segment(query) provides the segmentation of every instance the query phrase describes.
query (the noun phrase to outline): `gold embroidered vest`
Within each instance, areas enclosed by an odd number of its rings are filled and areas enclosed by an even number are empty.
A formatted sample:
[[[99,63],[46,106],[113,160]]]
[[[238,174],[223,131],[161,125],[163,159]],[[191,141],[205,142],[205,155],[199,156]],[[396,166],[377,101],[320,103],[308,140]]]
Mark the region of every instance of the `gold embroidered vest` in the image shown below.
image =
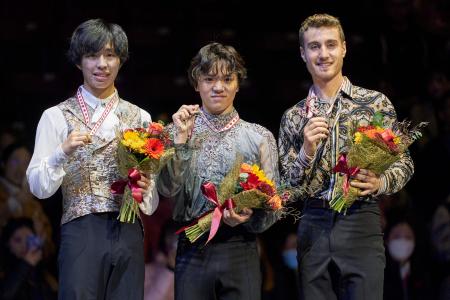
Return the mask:
[[[112,183],[120,179],[117,163],[117,138],[108,141],[94,135],[91,143],[83,147],[79,147],[70,157],[64,165],[64,170],[66,174],[63,179],[62,185],[63,203],[63,213],[61,224],[66,223],[78,217],[93,213],[110,212],[119,211],[121,203],[121,195],[114,196],[110,191],[110,187]],[[88,132],[92,129],[91,124],[86,124],[82,113],[76,98],[70,98],[57,106],[62,110],[67,123],[69,133],[75,129]],[[122,128],[129,128],[142,127],[140,109],[136,106],[121,99],[115,110],[110,112],[115,114],[119,120]],[[93,116],[93,111],[88,105],[89,115]]]

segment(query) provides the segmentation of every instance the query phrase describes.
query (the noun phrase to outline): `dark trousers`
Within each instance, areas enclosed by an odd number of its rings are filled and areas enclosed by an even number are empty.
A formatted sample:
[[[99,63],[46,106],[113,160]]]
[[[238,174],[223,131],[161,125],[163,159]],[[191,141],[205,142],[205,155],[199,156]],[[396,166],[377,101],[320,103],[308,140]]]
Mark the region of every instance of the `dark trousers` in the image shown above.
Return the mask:
[[[300,279],[300,291],[301,299],[322,300],[344,299],[367,300],[373,299],[379,300],[383,299],[383,281],[385,262],[385,255],[380,220],[379,208],[377,204],[368,204],[356,205],[347,211],[346,215],[340,214],[329,209],[308,207],[306,202],[303,216],[300,220],[298,231],[298,256]]]
[[[117,213],[103,213],[101,214],[91,214],[73,220],[63,225],[61,229],[61,242],[59,256],[59,299],[62,300],[127,299],[143,300],[144,271],[143,244],[143,235],[141,227],[138,221],[133,224],[122,223],[117,220]]]
[[[258,253],[255,238],[249,240],[237,239],[232,239],[225,241],[215,242],[214,239],[204,247],[205,240],[198,241],[192,245],[183,233],[179,239],[176,262],[175,273],[175,300],[261,300],[261,273]],[[223,224],[220,226],[227,226]]]

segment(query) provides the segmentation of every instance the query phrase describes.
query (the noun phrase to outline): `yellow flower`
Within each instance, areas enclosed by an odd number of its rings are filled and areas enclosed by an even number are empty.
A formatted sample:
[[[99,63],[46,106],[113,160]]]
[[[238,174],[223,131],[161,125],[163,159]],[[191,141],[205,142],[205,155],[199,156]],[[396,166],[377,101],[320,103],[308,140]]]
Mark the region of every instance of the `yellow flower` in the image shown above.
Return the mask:
[[[362,134],[360,132],[356,132],[354,135],[354,142],[357,144],[361,143],[362,139]]]
[[[140,137],[138,132],[132,131],[125,131],[123,135],[123,140],[121,141],[123,145],[129,148],[134,151],[141,153],[145,153],[145,148],[144,150],[145,142],[141,137]]]
[[[272,181],[267,178],[263,170],[260,169],[258,165],[254,164],[251,168],[252,168],[252,173],[256,175],[260,181],[264,182],[268,184],[272,187],[276,186],[275,185]]]

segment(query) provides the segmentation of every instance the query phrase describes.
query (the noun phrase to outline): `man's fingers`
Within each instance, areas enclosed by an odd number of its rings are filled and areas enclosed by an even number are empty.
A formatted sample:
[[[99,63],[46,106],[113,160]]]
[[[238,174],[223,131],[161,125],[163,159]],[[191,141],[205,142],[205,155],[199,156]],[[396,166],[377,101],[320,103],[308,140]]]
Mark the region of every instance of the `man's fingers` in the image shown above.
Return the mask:
[[[241,215],[250,216],[253,214],[253,210],[249,208],[243,208],[241,212],[240,213]]]

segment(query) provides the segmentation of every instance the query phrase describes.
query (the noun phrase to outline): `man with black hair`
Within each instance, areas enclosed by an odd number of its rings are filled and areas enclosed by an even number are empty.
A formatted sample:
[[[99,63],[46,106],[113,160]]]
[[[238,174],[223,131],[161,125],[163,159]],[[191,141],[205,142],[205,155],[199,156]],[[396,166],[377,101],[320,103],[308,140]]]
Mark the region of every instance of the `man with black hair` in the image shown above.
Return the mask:
[[[112,183],[120,179],[116,155],[118,143],[115,132],[128,128],[143,127],[144,122],[151,121],[149,113],[120,98],[114,84],[120,68],[128,57],[128,43],[126,34],[119,25],[106,23],[98,18],[83,23],[76,28],[72,36],[68,56],[72,63],[82,71],[84,82],[78,89],[76,95],[59,104],[48,109],[43,113],[37,129],[35,150],[27,172],[31,191],[39,198],[49,198],[61,185],[63,194],[63,208],[59,262],[59,299],[142,299],[144,278],[143,233],[139,222],[133,224],[121,223],[117,218],[122,198],[112,194],[110,187]],[[146,214],[152,214],[158,204],[158,197],[154,185],[154,179],[143,173],[138,183],[145,200],[138,206]]]

